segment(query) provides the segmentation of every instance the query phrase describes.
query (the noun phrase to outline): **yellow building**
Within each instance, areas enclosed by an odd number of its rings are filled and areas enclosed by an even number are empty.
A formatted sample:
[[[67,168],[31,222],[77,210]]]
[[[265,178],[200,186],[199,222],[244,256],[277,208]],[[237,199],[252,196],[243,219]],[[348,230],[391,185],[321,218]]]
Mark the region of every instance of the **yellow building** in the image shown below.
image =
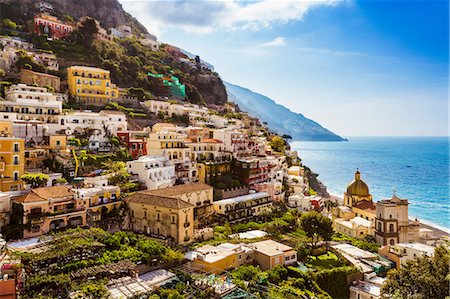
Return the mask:
[[[355,175],[355,179],[348,185],[346,192],[344,192],[344,205],[350,207],[351,207],[362,201],[368,201],[372,202],[372,196],[369,192],[369,189],[367,185],[361,178],[360,172],[356,171]]]
[[[67,143],[67,139],[66,135],[52,135],[48,137],[48,144],[50,149],[52,150],[56,150],[63,149],[66,147]]]
[[[24,173],[24,140],[19,138],[9,137],[0,137],[0,191],[15,191],[23,189],[23,183],[20,178]]]
[[[190,184],[183,184],[165,188],[148,191],[148,193],[154,195],[174,198],[182,200],[190,204],[194,205],[194,215],[195,227],[202,227],[206,225],[210,222],[214,212],[213,204],[213,187],[209,185],[202,183],[194,183]]]
[[[125,199],[129,209],[130,217],[129,229],[136,232],[142,233],[172,241],[178,244],[189,242],[193,240],[194,212],[194,205],[183,200],[176,198],[154,195],[149,193],[149,191],[142,191],[133,194]]]
[[[83,66],[73,66],[66,69],[68,74],[67,79],[69,94],[85,104],[91,105],[104,106],[112,100],[118,98],[119,94],[117,86],[111,82],[110,76],[110,72],[99,68]]]
[[[234,269],[242,265],[253,261],[252,257],[253,251],[252,249],[242,244],[224,243],[216,246],[208,245],[201,246],[188,254],[192,257],[191,258],[198,268],[204,272],[216,274],[220,274],[224,271]]]

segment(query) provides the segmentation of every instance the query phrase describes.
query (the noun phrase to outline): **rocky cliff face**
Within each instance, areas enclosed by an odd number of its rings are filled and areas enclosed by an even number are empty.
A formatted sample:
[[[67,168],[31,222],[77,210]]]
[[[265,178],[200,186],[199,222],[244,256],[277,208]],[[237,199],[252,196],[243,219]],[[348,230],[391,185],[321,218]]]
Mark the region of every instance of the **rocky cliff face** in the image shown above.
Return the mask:
[[[220,77],[210,74],[200,74],[191,76],[192,82],[197,88],[203,99],[205,103],[209,104],[224,105],[227,101],[227,95],[225,87]]]

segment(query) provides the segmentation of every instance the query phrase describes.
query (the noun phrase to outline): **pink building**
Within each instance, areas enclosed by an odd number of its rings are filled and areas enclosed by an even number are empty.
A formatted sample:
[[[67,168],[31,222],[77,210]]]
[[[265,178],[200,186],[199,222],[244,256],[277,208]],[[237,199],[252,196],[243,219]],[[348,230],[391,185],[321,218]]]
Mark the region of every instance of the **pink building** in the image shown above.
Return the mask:
[[[66,37],[72,32],[74,27],[71,25],[59,20],[55,17],[50,15],[44,14],[39,14],[34,17],[34,33],[41,35],[46,34],[50,37],[57,39],[61,39]]]

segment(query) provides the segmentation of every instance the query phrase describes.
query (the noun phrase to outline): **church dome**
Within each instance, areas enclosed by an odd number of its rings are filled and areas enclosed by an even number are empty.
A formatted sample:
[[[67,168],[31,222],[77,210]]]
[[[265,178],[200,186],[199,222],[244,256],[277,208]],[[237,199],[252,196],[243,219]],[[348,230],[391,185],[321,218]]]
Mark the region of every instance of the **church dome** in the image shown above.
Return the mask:
[[[360,177],[360,172],[356,171],[355,175],[355,179],[348,185],[346,194],[350,195],[363,197],[370,196],[369,189],[367,185]]]

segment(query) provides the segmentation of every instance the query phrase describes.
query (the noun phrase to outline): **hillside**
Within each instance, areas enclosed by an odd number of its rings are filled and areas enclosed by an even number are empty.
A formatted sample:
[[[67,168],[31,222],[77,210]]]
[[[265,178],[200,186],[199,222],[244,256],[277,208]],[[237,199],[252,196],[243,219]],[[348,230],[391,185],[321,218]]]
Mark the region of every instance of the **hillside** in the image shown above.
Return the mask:
[[[154,51],[140,42],[140,37],[148,32],[145,27],[124,10],[118,0],[52,0],[46,1],[53,6],[52,14],[63,20],[75,20],[84,16],[91,16],[98,20],[103,28],[116,27],[120,25],[130,25],[135,37],[115,40],[116,41],[93,40],[77,30],[72,33],[66,41],[60,40],[47,40],[43,37],[38,37],[30,34],[31,28],[32,16],[40,12],[35,6],[35,1],[25,0],[0,0],[0,15],[4,18],[8,18],[17,23],[19,35],[26,40],[33,43],[36,47],[56,55],[60,66],[59,72],[53,74],[65,79],[67,67],[73,65],[85,65],[103,68],[110,71],[113,82],[123,88],[136,87],[151,92],[155,91],[157,82],[146,74],[149,73],[158,73],[167,76],[175,75],[186,88],[187,101],[194,103],[212,105],[222,105],[227,102],[227,97],[224,84],[218,74],[209,69],[198,66],[177,48],[172,46],[161,44],[159,51]],[[43,72],[42,67],[35,65],[35,70]]]
[[[225,82],[229,100],[238,104],[241,110],[248,112],[251,116],[259,118],[261,121],[266,122],[271,129],[277,133],[290,135],[294,140],[303,141],[343,141],[344,139],[325,128],[316,122],[307,118],[300,113],[296,113],[277,103],[273,100],[267,97],[240,86]]]
[[[116,27],[122,25],[127,25],[131,27],[134,33],[138,35],[148,33],[146,28],[128,13],[124,11],[121,4],[116,0],[46,0],[46,2],[52,5],[54,10],[52,14],[62,19],[67,15],[72,17],[75,19],[85,16],[90,16],[100,21],[101,25],[105,28]],[[34,4],[38,1],[32,0],[0,0],[1,6],[1,18],[22,19],[34,14],[36,11]],[[23,19],[24,23],[28,19]]]

